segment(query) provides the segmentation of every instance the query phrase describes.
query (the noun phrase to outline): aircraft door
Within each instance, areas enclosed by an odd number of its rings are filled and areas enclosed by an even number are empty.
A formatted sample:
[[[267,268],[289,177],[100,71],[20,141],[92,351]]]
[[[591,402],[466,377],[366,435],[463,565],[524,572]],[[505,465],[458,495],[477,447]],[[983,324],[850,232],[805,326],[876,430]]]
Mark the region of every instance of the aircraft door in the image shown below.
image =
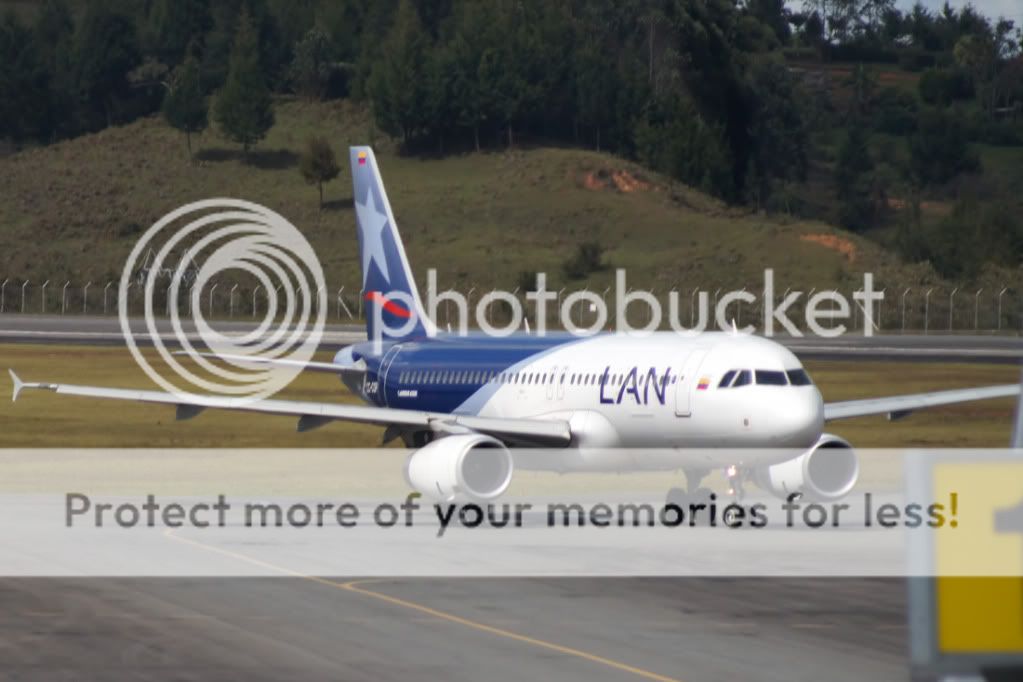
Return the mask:
[[[675,408],[676,416],[683,417],[689,417],[692,413],[692,398],[697,388],[697,383],[700,379],[699,374],[700,368],[707,352],[703,350],[694,350],[683,362],[681,371],[676,382],[675,399]]]

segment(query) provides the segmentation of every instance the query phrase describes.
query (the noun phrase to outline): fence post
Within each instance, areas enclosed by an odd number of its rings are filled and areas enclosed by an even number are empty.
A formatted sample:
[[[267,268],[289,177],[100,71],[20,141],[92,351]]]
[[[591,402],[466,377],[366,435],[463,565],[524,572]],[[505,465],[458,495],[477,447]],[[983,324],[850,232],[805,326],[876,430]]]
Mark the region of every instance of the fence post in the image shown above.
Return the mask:
[[[213,313],[214,293],[219,283],[213,283],[209,295],[209,316],[211,320],[213,317]]]
[[[106,315],[107,313],[107,301],[108,291],[113,282],[108,282],[104,288],[103,293],[103,314]]]
[[[83,289],[83,314],[87,314],[87,300],[88,290],[93,283],[90,281],[86,283]]]
[[[950,299],[949,319],[948,330],[952,332],[953,326],[954,304],[954,298],[959,288],[957,287],[952,290],[949,301]]]
[[[883,316],[885,297],[887,291],[887,287],[882,289],[881,294],[882,295],[878,302],[878,317],[876,323],[876,328],[879,332],[883,329],[884,323]]]
[[[252,302],[252,314],[253,320],[256,316],[257,312],[257,294],[260,288],[261,288],[261,284],[257,284],[253,291]]]
[[[905,333],[906,327],[906,297],[911,290],[911,288],[906,288],[901,297],[901,329],[902,333]]]
[[[48,284],[50,280],[46,280],[42,285],[41,308],[41,312],[45,313],[45,291]]]
[[[9,278],[3,281],[2,285],[0,285],[0,313],[4,312],[5,306],[5,292],[6,286],[9,280]]]
[[[984,288],[979,288],[975,294],[974,329],[976,332],[979,328],[979,298]]]
[[[22,289],[21,304],[21,312],[23,313],[25,312],[26,294],[26,288],[31,281],[25,280],[21,288]]]
[[[933,288],[927,290],[925,294],[925,312],[924,331],[925,335],[929,332],[929,298],[933,290]]]
[[[230,290],[229,295],[229,317],[233,319],[234,305],[234,295],[236,290],[239,285],[235,283]]]
[[[62,298],[61,315],[64,315],[66,311],[66,292],[69,285],[71,281],[66,281],[66,282],[62,289]]]
[[[1000,331],[1002,327],[1002,296],[1007,292],[1007,287],[1003,287],[999,293],[997,299],[997,314],[998,318],[997,323],[997,330]]]

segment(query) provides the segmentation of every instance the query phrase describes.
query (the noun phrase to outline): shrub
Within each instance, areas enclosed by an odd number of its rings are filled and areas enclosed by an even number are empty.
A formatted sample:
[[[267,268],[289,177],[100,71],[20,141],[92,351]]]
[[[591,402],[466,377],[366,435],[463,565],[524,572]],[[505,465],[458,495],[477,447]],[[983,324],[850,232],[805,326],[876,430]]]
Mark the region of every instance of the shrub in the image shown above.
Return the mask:
[[[592,273],[601,270],[605,267],[602,261],[603,249],[599,242],[590,241],[579,244],[575,253],[563,262],[562,267],[563,273],[567,279],[574,280],[583,279]]]

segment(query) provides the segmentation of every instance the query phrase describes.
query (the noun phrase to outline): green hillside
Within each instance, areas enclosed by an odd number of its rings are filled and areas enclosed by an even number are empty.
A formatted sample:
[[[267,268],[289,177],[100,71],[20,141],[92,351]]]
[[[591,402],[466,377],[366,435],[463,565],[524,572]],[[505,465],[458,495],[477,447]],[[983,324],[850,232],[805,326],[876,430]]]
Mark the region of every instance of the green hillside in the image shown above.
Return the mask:
[[[382,171],[417,278],[425,282],[427,267],[437,268],[441,288],[515,288],[525,271],[547,271],[552,288],[602,289],[613,281],[613,267],[627,268],[630,285],[664,292],[674,286],[684,290],[746,287],[760,293],[763,268],[774,267],[782,287],[850,290],[859,286],[861,272],[872,271],[883,287],[939,282],[927,266],[904,266],[871,241],[821,223],[759,215],[724,204],[611,155],[570,149],[542,148],[451,156],[438,161],[399,157],[388,143],[377,147]],[[356,292],[360,283],[348,168],[326,188],[326,209],[318,211],[316,188],[305,184],[297,169],[297,154],[310,134],[325,134],[343,162],[347,145],[375,140],[367,113],[345,102],[280,101],[277,107],[277,125],[246,161],[236,146],[209,132],[200,139],[197,165],[189,164],[183,138],[156,116],[50,146],[26,151],[0,160],[4,201],[0,201],[0,279],[84,283],[117,280],[125,258],[141,232],[166,213],[187,202],[210,197],[235,197],[265,204],[298,225],[319,253],[331,292],[342,285]],[[605,268],[571,281],[561,268],[583,242],[598,242],[604,250]]]

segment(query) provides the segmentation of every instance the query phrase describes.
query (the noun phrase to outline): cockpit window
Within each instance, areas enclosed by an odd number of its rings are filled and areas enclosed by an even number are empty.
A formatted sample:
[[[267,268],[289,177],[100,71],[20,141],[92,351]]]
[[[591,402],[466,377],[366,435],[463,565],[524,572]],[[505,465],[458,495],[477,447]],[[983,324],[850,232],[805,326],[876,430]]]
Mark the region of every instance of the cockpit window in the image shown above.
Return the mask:
[[[737,374],[735,379],[733,383],[732,382],[732,387],[738,387],[748,385],[751,383],[751,372],[748,370],[740,370]]]
[[[812,385],[812,382],[805,370],[801,369],[794,369],[786,371],[790,384],[794,386],[803,386]]]
[[[721,388],[728,387],[738,370],[728,370],[722,378],[719,383],[718,387]]]
[[[788,384],[787,378],[785,372],[781,371],[761,370],[755,370],[756,385],[767,385],[784,386]]]

